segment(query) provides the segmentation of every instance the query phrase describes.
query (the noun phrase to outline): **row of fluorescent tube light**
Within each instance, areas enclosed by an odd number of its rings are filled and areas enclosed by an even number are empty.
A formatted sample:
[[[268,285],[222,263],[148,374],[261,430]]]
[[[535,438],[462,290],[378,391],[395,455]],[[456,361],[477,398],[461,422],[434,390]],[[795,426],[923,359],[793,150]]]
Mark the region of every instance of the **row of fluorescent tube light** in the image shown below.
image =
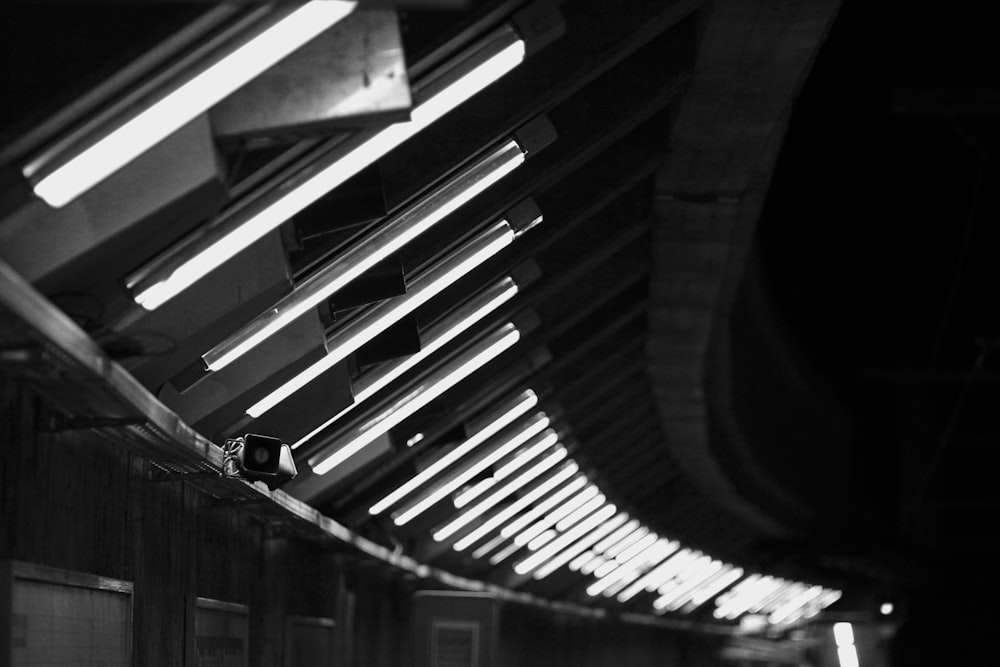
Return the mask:
[[[186,289],[220,265],[369,165],[422,130],[520,64],[525,56],[525,43],[511,25],[505,25],[455,58],[425,84],[415,88],[410,120],[357,132],[339,143],[275,187],[245,203],[238,202],[209,225],[199,230],[126,278],[126,285],[139,305],[148,310],[154,310]]]
[[[396,526],[404,526],[450,497],[457,511],[430,531],[433,539],[496,565],[520,553],[511,566],[516,574],[541,580],[563,567],[593,579],[585,591],[591,596],[613,597],[623,604],[642,592],[654,594],[653,609],[658,613],[674,612],[691,613],[718,595],[715,617],[734,619],[745,613],[767,611],[773,623],[790,623],[818,612],[839,598],[839,591],[754,574],[744,579],[744,570],[656,534],[610,502],[571,459],[545,412],[535,411],[539,397],[528,389],[495,408],[468,437],[403,484],[370,506],[370,515],[389,513]],[[756,582],[779,582],[782,595],[758,596],[775,591]],[[469,484],[492,467],[494,474],[474,484]]]

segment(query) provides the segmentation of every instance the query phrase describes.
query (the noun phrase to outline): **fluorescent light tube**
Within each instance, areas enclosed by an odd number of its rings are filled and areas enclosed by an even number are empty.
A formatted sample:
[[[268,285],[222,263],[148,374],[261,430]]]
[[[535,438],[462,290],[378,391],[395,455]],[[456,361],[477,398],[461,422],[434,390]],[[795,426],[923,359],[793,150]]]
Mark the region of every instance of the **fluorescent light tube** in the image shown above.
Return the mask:
[[[186,80],[148,104],[138,104],[129,117],[112,129],[92,140],[83,142],[70,157],[51,170],[45,156],[24,168],[23,173],[32,182],[35,194],[53,207],[62,207],[122,167],[261,73],[351,13],[357,3],[331,0],[319,0],[302,4],[275,23],[228,52],[213,59]]]
[[[428,492],[391,515],[396,526],[404,525],[425,511],[473,477],[546,429],[550,420],[543,414],[539,414],[517,433],[482,455],[464,469],[436,486]]]
[[[600,565],[607,561],[602,556],[597,555],[586,561],[578,570],[584,575],[589,575],[595,571]]]
[[[640,527],[639,521],[632,519],[602,540],[594,546],[595,553],[603,554],[609,548],[630,534],[631,532]]]
[[[453,499],[456,509],[461,509],[492,489],[496,489],[498,484],[514,472],[523,466],[527,461],[541,453],[537,447],[527,445],[520,450],[513,453],[509,460],[495,469],[492,475],[469,487],[464,488],[456,492]]]
[[[561,534],[558,538],[514,565],[514,570],[517,574],[526,575],[549,563],[582,537],[601,527],[605,528],[604,533],[572,555],[566,558],[566,562],[619,525],[628,518],[623,512],[612,519],[618,509],[612,504],[606,504],[568,531]]]
[[[689,562],[670,580],[658,587],[657,591],[661,596],[666,595],[684,584],[688,579],[704,569],[710,567],[714,560],[709,556],[703,554]]]
[[[525,546],[531,551],[536,551],[553,540],[554,538],[560,534],[554,529],[547,529],[538,535]]]
[[[491,517],[473,531],[456,542],[453,546],[454,551],[463,551],[496,529],[506,521],[525,509],[537,500],[569,480],[578,470],[578,465],[574,462],[570,462],[537,487]],[[481,558],[484,554],[476,555],[479,551],[472,554],[477,558]],[[507,539],[501,534],[497,536],[502,541]],[[578,478],[582,484],[583,478]]]
[[[682,611],[685,613],[691,613],[700,607],[713,597],[734,583],[742,577],[744,573],[743,568],[733,568],[725,573],[723,576],[710,583],[703,584],[703,586],[697,590]]]
[[[318,475],[324,474],[413,414],[516,344],[521,335],[513,324],[508,323],[451,361],[397,401],[388,409],[375,418],[353,429],[345,436],[323,450],[333,452],[325,455],[322,451],[309,461],[314,473]]]
[[[859,660],[855,644],[837,647],[838,659],[840,667],[859,667]]]
[[[581,552],[626,520],[627,516],[622,512],[611,519],[590,527],[586,530],[582,528],[583,524],[575,527],[563,535],[554,544],[558,543],[563,540],[562,551],[539,566],[531,574],[536,579],[541,579],[551,574]]]
[[[494,566],[495,566],[521,549],[517,544],[512,543],[489,558],[489,563]]]
[[[835,642],[838,647],[852,645],[855,643],[852,624],[848,622],[838,622],[833,624],[833,633],[835,640]]]
[[[646,537],[650,533],[649,529],[643,526],[639,527],[617,542],[604,550],[604,554],[610,558],[614,558],[620,553],[634,543]]]
[[[421,334],[421,351],[404,358],[382,364],[363,374],[351,384],[355,395],[352,403],[291,445],[292,450],[296,449],[327,428],[453,340],[465,331],[514,297],[519,290],[512,278],[504,278],[500,282],[474,297],[450,314],[441,322],[430,327]]]
[[[768,613],[772,611],[782,604],[791,596],[797,594],[797,591],[805,589],[805,585],[794,582],[789,582],[783,579],[779,579],[776,584],[773,590],[758,601],[751,605],[747,610],[750,613],[756,614],[761,612]]]
[[[658,562],[665,554],[675,548],[672,542],[664,538],[660,538],[654,534],[651,534],[639,544],[643,545],[630,556],[609,561],[606,568],[596,570],[594,574],[597,580],[586,589],[587,594],[593,596],[603,593],[607,596],[613,592],[608,590],[615,584],[625,579],[634,578],[651,563]]]
[[[469,166],[414,204],[382,224],[375,230],[328,262],[314,274],[295,286],[291,292],[203,355],[202,360],[209,370],[218,371],[231,363],[278,331],[318,305],[373,267],[405,246],[524,162],[524,155],[516,142],[512,140]]]
[[[444,541],[507,497],[566,457],[568,453],[564,447],[558,447],[555,451],[494,492],[472,507],[465,511],[461,515],[433,533],[432,538],[436,541]],[[539,452],[547,450],[558,442],[558,435],[554,432],[544,438],[538,445]]]
[[[596,560],[600,558],[593,550],[587,550],[576,557],[568,564],[568,568],[573,571],[579,571],[581,567],[591,560]]]
[[[560,520],[583,507],[590,508],[600,504],[605,499],[596,486],[590,485],[563,505],[557,508],[525,530],[515,535],[508,535],[509,525],[501,530],[502,534],[512,537],[518,545],[525,546],[538,534],[559,522]],[[595,503],[594,498],[600,498]]]
[[[362,130],[342,141],[312,163],[267,192],[243,205],[238,205],[208,226],[186,238],[169,251],[127,278],[126,285],[139,305],[148,310],[153,310],[172,298],[230,258],[411,137],[521,63],[524,57],[524,42],[510,25],[504,25],[482,43],[467,50],[413,95],[416,102],[410,120],[392,124],[386,127]]]
[[[769,614],[768,621],[773,624],[779,624],[792,621],[800,610],[814,600],[822,595],[826,591],[820,586],[813,586],[808,588],[802,593],[794,597],[777,609]]]
[[[371,506],[368,511],[371,516],[382,513],[425,484],[441,472],[447,469],[457,461],[471,452],[536,406],[538,401],[537,395],[530,389],[518,395],[511,404],[501,406],[498,416],[492,418],[480,429],[462,443],[440,458],[415,476]]]
[[[555,526],[556,530],[561,532],[566,530],[581,520],[591,512],[595,506],[606,499],[603,493],[598,495],[557,522]]]
[[[678,583],[669,587],[653,604],[658,611],[676,611],[686,602],[692,592],[703,582],[716,575],[725,566],[722,562],[706,556],[694,565],[679,579]]]
[[[624,563],[629,561],[642,552],[657,542],[660,538],[654,533],[648,533],[640,539],[619,553],[614,558],[617,563]]]
[[[484,556],[497,548],[507,541],[502,535],[497,534],[491,539],[472,553],[472,557],[478,559],[483,558]]]
[[[506,221],[502,220],[430,268],[420,273],[408,286],[406,294],[382,302],[369,308],[337,330],[327,341],[327,354],[245,410],[247,415],[256,419],[347,357],[403,317],[415,310],[461,277],[514,241],[514,233]]]
[[[491,489],[496,487],[497,481],[495,477],[490,477],[481,480],[472,486],[460,489],[454,493],[453,502],[456,509],[461,509]]]
[[[629,584],[624,590],[617,594],[616,599],[620,602],[626,602],[643,590],[651,592],[657,589],[659,583],[663,581],[669,576],[673,576],[672,572],[676,570],[674,563],[678,561],[685,561],[691,553],[687,548],[679,550],[679,542],[671,541],[668,549],[664,549],[664,553],[660,557],[644,574]]]
[[[699,576],[696,581],[694,577],[689,580],[682,595],[675,590],[676,598],[666,606],[668,611],[674,611],[686,609],[688,604],[705,590],[713,588],[718,580],[727,578],[735,568],[731,565],[719,562],[718,567],[713,567],[711,573],[704,576]]]
[[[525,527],[538,518],[551,510],[580,489],[589,482],[585,476],[581,475],[572,480],[553,494],[503,527],[500,532],[502,536],[509,539],[515,536]],[[593,493],[597,492],[596,487],[593,487]]]

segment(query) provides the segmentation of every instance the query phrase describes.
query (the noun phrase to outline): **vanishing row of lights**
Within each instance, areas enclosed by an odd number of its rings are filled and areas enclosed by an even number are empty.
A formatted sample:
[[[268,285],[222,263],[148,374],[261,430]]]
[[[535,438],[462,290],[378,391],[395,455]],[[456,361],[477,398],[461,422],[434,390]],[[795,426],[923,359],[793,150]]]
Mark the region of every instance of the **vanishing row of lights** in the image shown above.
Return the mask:
[[[744,578],[744,570],[659,535],[609,501],[572,458],[544,411],[537,411],[538,396],[527,389],[481,418],[470,436],[368,508],[371,515],[389,514],[396,526],[404,526],[450,497],[457,511],[430,530],[432,538],[494,566],[513,558],[512,569],[518,576],[544,579],[563,567],[593,579],[585,590],[590,597],[614,597],[623,604],[643,592],[654,595],[653,608],[658,612],[691,613],[718,595],[715,616],[735,619],[744,613],[769,611],[773,623],[790,623],[819,611],[839,598],[839,591],[766,577],[755,574]]]
[[[748,613],[765,616],[769,623],[777,625],[793,623],[814,616],[840,598],[841,591],[760,574],[753,574],[719,597],[713,614],[716,618],[732,620]]]

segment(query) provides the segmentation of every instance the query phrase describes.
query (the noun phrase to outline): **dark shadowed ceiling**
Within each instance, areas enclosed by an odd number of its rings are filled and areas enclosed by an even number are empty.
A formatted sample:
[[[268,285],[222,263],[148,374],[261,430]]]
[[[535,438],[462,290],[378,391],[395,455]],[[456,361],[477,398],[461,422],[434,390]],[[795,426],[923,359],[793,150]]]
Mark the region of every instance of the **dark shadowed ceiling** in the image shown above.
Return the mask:
[[[987,21],[878,10],[853,2],[659,2],[639,0],[624,8],[587,0],[559,5],[563,33],[528,54],[524,64],[312,205],[154,314],[134,305],[123,282],[128,274],[249,198],[275,173],[344,134],[387,121],[385,115],[223,141],[208,123],[165,154],[139,175],[82,212],[56,215],[28,197],[15,150],[4,153],[3,258],[201,436],[217,443],[245,432],[263,432],[292,442],[349,403],[366,376],[420,349],[421,337],[479,291],[512,272],[522,291],[456,342],[465,346],[510,320],[523,329],[517,345],[400,423],[329,483],[309,471],[320,443],[296,450],[299,477],[286,490],[367,539],[449,571],[553,599],[594,604],[580,579],[566,574],[527,582],[504,567],[443,548],[427,535],[455,511],[446,503],[402,528],[365,508],[474,433],[492,409],[531,388],[571,456],[612,501],[654,531],[735,566],[845,591],[840,610],[869,612],[882,597],[912,594],[915,628],[929,621],[952,568],[972,563],[984,568],[997,553],[996,539],[984,534],[999,499],[986,460],[994,428],[997,269],[992,261],[997,97]],[[0,110],[0,140],[8,146],[121,67],[207,11],[203,4],[86,5],[14,5],[2,29],[5,103]],[[207,374],[199,357],[442,181],[471,157],[511,134],[535,147],[522,166],[358,281],[325,301],[287,335],[225,371]],[[335,367],[322,387],[307,387],[296,407],[254,420],[242,412],[386,298],[398,298],[426,270],[501,215],[522,215],[536,205],[543,222]],[[493,1],[453,13],[401,7],[397,19],[411,85],[528,3]],[[372,419],[439,364],[432,358],[320,436],[331,441]],[[99,220],[144,207],[157,183],[174,199],[96,242]],[[497,472],[498,463],[465,482],[470,487]],[[54,394],[43,373],[25,374]],[[650,598],[626,608],[646,612]]]

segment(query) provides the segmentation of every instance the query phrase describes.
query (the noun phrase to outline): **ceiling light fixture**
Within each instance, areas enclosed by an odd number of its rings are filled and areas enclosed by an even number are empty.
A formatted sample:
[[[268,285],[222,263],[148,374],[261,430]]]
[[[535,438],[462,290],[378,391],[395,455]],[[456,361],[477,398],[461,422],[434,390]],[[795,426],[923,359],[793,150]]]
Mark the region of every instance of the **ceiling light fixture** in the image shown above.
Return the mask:
[[[524,526],[551,509],[588,483],[587,477],[580,475],[571,480],[563,487],[523,514],[512,520],[508,526],[517,525]],[[522,547],[512,541],[502,557],[496,555],[490,558],[490,563],[494,565]],[[472,552],[473,558],[481,558],[492,551],[497,546],[485,545]],[[500,539],[504,541],[511,539],[507,532],[507,526],[500,530]]]
[[[345,435],[326,446],[308,461],[314,473],[320,475],[326,473],[409,417],[505,351],[513,347],[520,338],[520,331],[511,323],[507,323],[449,361],[441,368],[426,378],[376,417],[353,428]]]
[[[744,573],[743,569],[738,567],[727,571],[720,577],[712,581],[703,583],[692,595],[691,600],[682,608],[682,613],[691,613],[700,607],[713,597],[717,595],[740,579]]]
[[[594,546],[595,553],[604,554],[610,548],[618,542],[624,539],[640,526],[640,521],[632,519],[602,540]]]
[[[573,515],[576,521],[595,509],[605,501],[605,497],[600,493],[596,486],[591,485],[579,493],[570,500],[557,508],[540,520],[536,522],[525,530],[513,536],[514,542],[520,546],[529,545],[534,538],[545,530],[564,520],[569,515]],[[503,528],[502,533],[506,535],[510,526]]]
[[[612,518],[608,510],[616,510],[615,505],[608,505],[592,517],[566,532],[545,549],[556,554],[545,560],[531,572],[533,578],[540,579],[548,576],[567,563],[578,554],[589,547],[627,519],[627,514],[619,513]],[[604,517],[598,520],[597,516]]]
[[[553,452],[503,486],[492,493],[475,505],[469,508],[444,526],[435,530],[431,535],[434,540],[440,542],[447,539],[479,517],[498,503],[567,457],[567,450],[563,447],[557,447]],[[558,435],[553,432],[547,436],[531,449],[540,453],[549,449],[558,442]]]
[[[549,425],[549,418],[540,412],[514,435],[488,451],[459,471],[442,481],[422,496],[392,514],[393,521],[398,527],[408,523],[472,478],[494,463],[544,431]]]
[[[291,292],[203,355],[202,360],[208,370],[219,371],[365,273],[381,261],[395,253],[524,162],[524,156],[516,141],[510,141],[473,163],[413,205],[381,224],[373,231],[329,261],[315,273],[295,286]]]
[[[642,542],[643,546],[629,557],[609,560],[604,568],[595,570],[594,575],[598,579],[586,589],[587,595],[596,596],[602,593],[609,595],[613,593],[610,589],[616,584],[625,580],[633,579],[649,565],[658,562],[670,552],[676,549],[676,544],[665,538],[660,538],[652,533]]]
[[[406,315],[412,312],[460,278],[510,244],[515,234],[506,220],[501,220],[430,268],[422,272],[408,285],[406,294],[380,303],[366,310],[337,330],[328,338],[326,355],[246,409],[247,415],[256,419],[330,369]]]
[[[291,445],[292,450],[296,449],[349,413],[411,369],[426,359],[515,296],[518,291],[518,284],[509,276],[476,295],[436,324],[421,333],[421,351],[404,358],[382,364],[364,373],[352,383],[354,398],[353,403],[326,420],[316,428]]]
[[[148,310],[154,310],[232,257],[357,173],[520,64],[524,60],[525,44],[511,25],[504,25],[481,42],[468,49],[414,91],[414,106],[409,120],[382,127],[362,130],[345,139],[267,192],[243,204],[239,203],[212,223],[189,236],[127,278],[126,285],[139,305]]]
[[[685,548],[674,552],[665,560],[651,569],[647,573],[630,585],[623,591],[617,595],[617,601],[626,602],[641,591],[653,592],[664,583],[669,580],[697,555],[689,549]]]
[[[205,58],[185,80],[173,82],[168,89],[149,93],[147,99],[136,99],[129,110],[116,119],[95,118],[73,135],[62,140],[23,168],[22,173],[32,183],[35,194],[51,206],[58,208],[64,206],[122,167],[261,73],[351,13],[357,3],[332,0],[315,0],[296,7],[254,34],[240,40]]]
[[[388,509],[447,469],[522,416],[537,405],[538,397],[531,389],[519,393],[515,398],[500,405],[486,419],[486,424],[477,430],[461,444],[442,456],[415,476],[372,505],[368,510],[370,515],[377,515]]]
[[[563,466],[538,486],[483,522],[474,530],[456,542],[453,546],[454,551],[463,551],[493,531],[510,518],[514,516],[554,489],[567,482],[579,469],[575,462],[570,461],[567,465]],[[501,535],[497,535],[501,539],[506,539]]]

